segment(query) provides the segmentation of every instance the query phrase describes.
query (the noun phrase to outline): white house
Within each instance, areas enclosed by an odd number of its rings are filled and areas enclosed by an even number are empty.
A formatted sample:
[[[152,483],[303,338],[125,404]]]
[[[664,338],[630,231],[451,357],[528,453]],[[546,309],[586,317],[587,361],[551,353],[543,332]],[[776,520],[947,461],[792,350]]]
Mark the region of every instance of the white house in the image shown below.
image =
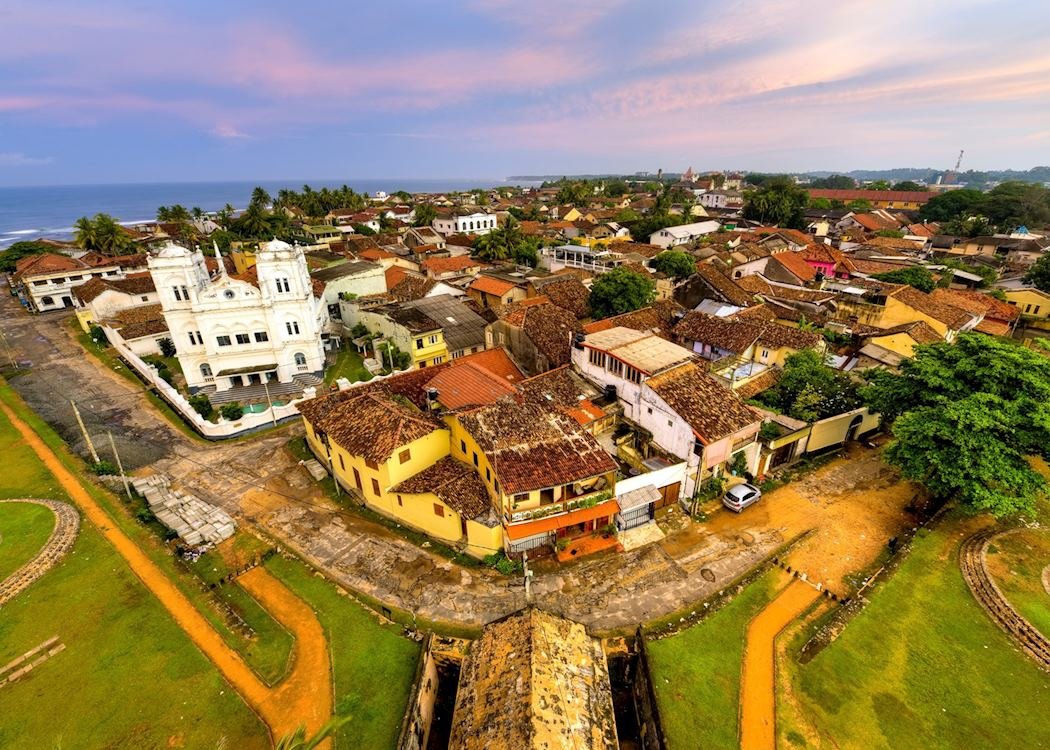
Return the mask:
[[[212,280],[208,275],[203,254],[171,243],[149,258],[149,267],[172,339],[189,388],[196,389],[213,385],[217,391],[274,380],[287,384],[300,375],[313,375],[309,384],[314,384],[325,366],[321,331],[328,318],[325,303],[314,297],[312,284],[302,249],[274,240],[259,247],[254,269],[258,285],[229,277],[220,260],[218,275]]]
[[[653,442],[662,449],[686,462],[686,479],[683,489],[684,496],[691,496],[699,483],[725,472],[739,454],[743,454],[747,472],[756,472],[761,447],[756,441],[762,418],[728,389],[717,382],[695,363],[693,352],[653,334],[615,326],[576,340],[571,353],[572,363],[585,377],[602,387],[613,386],[626,418],[651,433]]]
[[[743,193],[738,190],[720,190],[716,189],[707,191],[701,194],[698,198],[700,205],[706,208],[726,209],[729,208],[738,208],[743,206]]]
[[[497,216],[493,213],[474,212],[469,214],[453,214],[436,217],[431,224],[437,232],[445,236],[456,234],[472,234],[481,235],[489,233],[497,227]]]
[[[77,317],[83,327],[111,318],[122,310],[145,305],[156,305],[159,300],[152,278],[148,273],[130,275],[124,279],[112,278],[95,278],[73,289],[73,295],[77,311]]]
[[[385,293],[387,289],[386,284],[385,268],[382,264],[365,261],[351,261],[334,264],[314,271],[310,274],[312,279],[320,281],[324,284],[323,300],[328,309],[329,317],[339,318],[339,301],[342,296],[362,297]]]
[[[722,225],[717,221],[711,220],[707,221],[669,227],[656,231],[649,236],[649,243],[665,248],[686,244],[702,236],[718,231]]]
[[[93,253],[87,253],[78,258],[56,253],[44,253],[23,258],[16,262],[16,271],[10,276],[12,286],[29,309],[41,312],[75,307],[73,290],[93,279],[124,279],[127,270],[143,266],[144,256],[126,256],[109,258]]]

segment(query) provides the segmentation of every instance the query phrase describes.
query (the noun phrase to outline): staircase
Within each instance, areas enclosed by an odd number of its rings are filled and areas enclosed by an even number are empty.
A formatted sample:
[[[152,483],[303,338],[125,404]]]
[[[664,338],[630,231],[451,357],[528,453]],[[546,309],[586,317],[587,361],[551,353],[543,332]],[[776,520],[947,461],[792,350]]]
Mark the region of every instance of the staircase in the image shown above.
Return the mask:
[[[296,374],[291,382],[283,383],[274,381],[267,384],[254,384],[247,386],[238,386],[222,392],[216,392],[215,386],[205,386],[198,391],[206,394],[213,406],[234,402],[244,403],[261,402],[265,403],[268,389],[271,400],[288,402],[289,398],[277,398],[290,396],[296,397],[302,394],[303,390],[308,387],[319,387],[323,385],[323,379],[311,373]]]

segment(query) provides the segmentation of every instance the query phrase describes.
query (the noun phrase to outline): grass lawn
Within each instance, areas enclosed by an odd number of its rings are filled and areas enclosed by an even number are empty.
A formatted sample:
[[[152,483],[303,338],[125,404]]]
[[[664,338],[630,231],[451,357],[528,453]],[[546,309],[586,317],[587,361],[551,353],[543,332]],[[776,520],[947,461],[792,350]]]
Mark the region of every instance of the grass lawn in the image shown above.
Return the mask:
[[[741,669],[747,624],[775,595],[779,571],[771,570],[758,578],[725,606],[699,623],[671,637],[647,642],[651,672],[663,729],[670,749],[702,747],[707,748],[739,748],[738,725]]]
[[[0,504],[0,582],[35,556],[45,544],[54,527],[55,517],[52,511],[42,506],[25,503],[5,504]]]
[[[324,383],[329,385],[339,378],[345,378],[352,383],[369,380],[373,377],[364,367],[362,357],[351,344],[339,350],[335,363],[325,371]]]
[[[329,640],[334,676],[335,710],[338,715],[351,717],[350,721],[339,730],[336,743],[338,748],[387,748],[395,745],[404,711],[407,704],[420,649],[418,644],[399,635],[400,627],[383,625],[357,601],[341,593],[337,587],[316,575],[300,561],[275,555],[265,563],[265,567],[315,610]]]
[[[1017,611],[1044,634],[1050,637],[1050,594],[1043,587],[1041,577],[1043,569],[1050,564],[1050,528],[1032,529],[1028,528],[1017,531],[996,539],[989,545],[986,558],[988,567],[997,585]]]
[[[846,627],[842,635],[805,666],[790,660],[786,669],[809,725],[830,745],[843,748],[1050,748],[1050,676],[1040,672],[986,616],[965,584],[958,566],[958,545],[971,532],[958,517],[948,517],[933,531],[920,530],[908,557],[894,575],[873,592],[870,604]],[[795,747],[800,737],[794,733],[781,738],[784,747]]]
[[[0,690],[0,747],[49,748],[149,748],[270,747],[266,729],[91,524],[83,524],[71,553],[32,587],[4,606],[0,624],[0,663],[4,663],[56,634],[67,648],[21,680]],[[0,473],[0,496],[66,498],[55,480],[0,414],[0,449],[5,458],[5,470]],[[24,410],[6,385],[0,385],[0,396],[22,414]],[[10,506],[4,505],[0,513],[6,520]]]

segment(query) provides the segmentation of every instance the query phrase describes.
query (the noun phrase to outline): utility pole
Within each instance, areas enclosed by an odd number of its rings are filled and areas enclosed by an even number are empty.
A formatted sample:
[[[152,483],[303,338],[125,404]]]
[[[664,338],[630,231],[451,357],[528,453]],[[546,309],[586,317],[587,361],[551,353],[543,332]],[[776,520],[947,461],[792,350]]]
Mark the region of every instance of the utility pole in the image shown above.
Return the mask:
[[[77,421],[87,445],[87,446],[95,464],[99,463],[100,459],[86,428],[74,400],[70,400]]]
[[[121,460],[117,451],[113,437],[111,432],[107,430],[107,434],[111,447],[120,475],[124,488],[129,500],[131,500],[132,496],[129,484],[123,468]]]
[[[529,570],[528,564],[527,551],[523,551],[522,555],[524,576],[524,585],[525,589],[526,603],[531,603],[531,583],[532,571]]]
[[[264,389],[269,407],[273,423],[276,428],[277,422],[273,404],[270,395],[268,388],[268,381],[265,379],[268,373],[263,373],[264,378],[263,381]]]

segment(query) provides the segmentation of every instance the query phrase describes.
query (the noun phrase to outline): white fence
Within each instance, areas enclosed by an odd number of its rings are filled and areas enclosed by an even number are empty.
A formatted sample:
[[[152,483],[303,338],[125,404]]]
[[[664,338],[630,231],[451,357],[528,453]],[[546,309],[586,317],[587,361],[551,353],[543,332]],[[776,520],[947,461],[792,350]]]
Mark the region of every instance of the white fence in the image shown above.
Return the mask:
[[[182,417],[202,435],[211,439],[221,439],[233,437],[255,429],[272,425],[282,420],[299,414],[296,404],[313,396],[316,391],[312,388],[305,389],[303,398],[294,400],[285,405],[277,406],[255,413],[246,413],[238,420],[228,421],[220,417],[217,423],[205,419],[198,414],[179,391],[159,376],[156,368],[146,362],[130,349],[118,332],[108,327],[102,327],[109,342],[122,358],[137,371],[140,376],[156,389],[163,399],[179,412]]]

